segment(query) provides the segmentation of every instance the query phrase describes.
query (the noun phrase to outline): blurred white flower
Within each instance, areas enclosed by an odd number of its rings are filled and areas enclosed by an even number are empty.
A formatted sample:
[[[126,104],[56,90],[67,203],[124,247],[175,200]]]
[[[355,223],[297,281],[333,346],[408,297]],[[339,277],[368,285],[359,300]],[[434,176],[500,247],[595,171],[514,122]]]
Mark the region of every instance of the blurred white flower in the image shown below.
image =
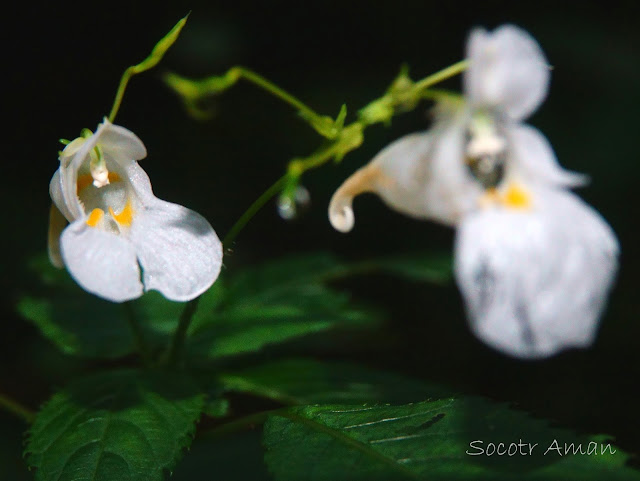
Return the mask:
[[[149,290],[157,290],[170,300],[185,301],[197,297],[212,285],[220,272],[222,257],[221,244],[212,227],[202,216],[187,208],[160,200],[153,195],[149,178],[137,161],[146,156],[146,150],[139,138],[125,128],[114,125],[105,119],[94,134],[80,137],[69,143],[60,156],[60,166],[50,182],[50,194],[54,204],[51,211],[49,238],[49,253],[52,263],[58,267],[65,266],[76,281],[86,290],[111,301],[120,302],[137,298]]]
[[[468,316],[474,333],[490,345],[511,355],[524,358],[544,357],[571,346],[588,346],[594,339],[598,321],[617,269],[618,243],[610,227],[594,210],[565,189],[586,183],[585,176],[562,170],[547,139],[536,128],[520,123],[535,110],[546,97],[550,73],[546,60],[536,41],[527,32],[507,24],[490,33],[480,29],[473,30],[467,44],[468,69],[464,75],[464,102],[443,102],[437,106],[435,124],[429,131],[405,136],[385,148],[367,165],[356,172],[339,187],[330,201],[329,219],[338,231],[347,232],[354,226],[353,198],[363,192],[376,192],[392,209],[416,218],[433,220],[458,228],[455,252],[456,278],[467,305]]]

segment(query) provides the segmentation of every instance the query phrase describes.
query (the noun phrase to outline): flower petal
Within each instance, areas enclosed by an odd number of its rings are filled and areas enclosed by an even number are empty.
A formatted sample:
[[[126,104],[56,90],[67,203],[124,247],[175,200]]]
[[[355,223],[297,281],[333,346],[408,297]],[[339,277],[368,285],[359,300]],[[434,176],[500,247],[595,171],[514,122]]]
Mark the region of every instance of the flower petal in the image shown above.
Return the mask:
[[[332,225],[337,231],[346,232],[351,231],[355,220],[352,207],[353,198],[361,193],[372,192],[377,193],[389,207],[413,217],[423,217],[427,210],[422,193],[427,180],[428,157],[431,146],[431,137],[429,133],[414,133],[401,138],[385,148],[368,164],[354,173],[335,192],[330,202],[329,211],[329,218]]]
[[[587,184],[589,180],[586,175],[565,170],[558,164],[556,157],[550,144],[546,138],[540,131],[533,127],[521,124],[511,124],[504,130],[509,145],[508,174],[513,174],[532,183],[563,187],[574,187]]]
[[[467,98],[474,107],[481,108],[498,109],[514,120],[522,120],[536,110],[547,94],[550,77],[550,70],[545,57],[536,40],[523,30],[512,25],[504,25],[489,33],[482,29],[473,30],[467,43],[467,57],[470,63],[464,77],[464,85]]]
[[[52,204],[50,210],[48,237],[48,255],[51,263],[58,268],[63,268],[64,264],[60,249],[60,236],[64,229],[68,224],[67,220],[54,204]]]
[[[54,174],[50,182],[49,193],[50,191],[50,196],[54,204],[62,215],[67,219],[67,221],[71,222],[75,219],[71,214],[68,208],[64,197],[62,179],[61,171],[62,167],[54,173]]]
[[[114,302],[122,302],[140,297],[143,293],[143,286],[140,280],[140,272],[134,247],[126,238],[88,225],[85,218],[80,218],[67,227],[61,235],[61,252],[64,263],[72,276],[81,287],[98,296]]]
[[[481,211],[468,216],[461,224],[456,237],[455,270],[457,282],[465,300],[471,328],[478,337],[493,347],[509,355],[521,358],[544,358],[569,347],[587,347],[595,340],[600,316],[617,270],[618,243],[610,227],[598,213],[572,193],[552,190],[536,190],[535,194],[536,204],[533,211],[493,209]]]
[[[135,246],[138,260],[142,268],[145,290],[158,290],[168,299],[176,301],[186,301],[197,297],[209,288],[218,277],[222,261],[222,246],[215,232],[206,219],[190,209],[154,198],[154,200],[146,199],[143,210],[135,214],[128,237]]]
[[[60,172],[63,198],[72,220],[78,219],[84,215],[82,206],[77,196],[78,169],[83,165],[92,150],[96,145],[100,145],[104,155],[125,168],[136,161],[146,156],[146,150],[143,144],[137,136],[123,127],[113,125],[106,118],[103,123],[99,125],[97,130],[91,137],[87,139],[77,151],[68,165],[61,165]]]

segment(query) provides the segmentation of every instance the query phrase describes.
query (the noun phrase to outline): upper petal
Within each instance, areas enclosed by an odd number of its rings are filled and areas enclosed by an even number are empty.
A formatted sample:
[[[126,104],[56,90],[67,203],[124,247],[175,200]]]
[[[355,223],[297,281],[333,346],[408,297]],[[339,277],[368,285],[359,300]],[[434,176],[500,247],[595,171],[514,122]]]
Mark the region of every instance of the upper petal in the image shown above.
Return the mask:
[[[68,163],[61,161],[60,178],[64,203],[71,216],[70,221],[80,218],[84,215],[83,208],[77,197],[78,170],[87,160],[92,149],[99,144],[105,156],[114,161],[124,168],[146,156],[146,150],[143,144],[137,136],[125,128],[115,125],[105,119],[103,123],[99,125],[97,131],[81,145]]]
[[[536,128],[522,124],[510,124],[505,132],[509,146],[508,172],[527,180],[526,182],[553,185],[561,187],[574,187],[587,184],[589,179],[586,175],[564,170],[558,163],[552,148],[545,136]]]
[[[618,244],[614,233],[598,213],[572,193],[552,190],[536,190],[533,210],[488,209],[469,215],[461,224],[456,237],[455,260],[456,279],[465,301],[470,324],[474,333],[487,344],[511,356],[530,359],[547,357],[569,347],[587,347],[595,340],[600,317],[617,270]]]
[[[197,297],[209,288],[218,277],[222,261],[222,246],[215,232],[207,220],[195,212],[182,206],[157,199],[147,199],[141,211],[136,213],[128,235],[135,248],[136,254],[142,269],[145,290],[158,290],[168,299],[176,301],[186,301]]]
[[[60,239],[62,259],[69,272],[82,288],[98,296],[114,302],[122,302],[140,297],[143,293],[143,286],[140,280],[140,272],[134,246],[124,237],[88,225],[86,219],[82,218],[75,221],[64,230]]]
[[[513,120],[522,120],[536,110],[547,94],[550,77],[550,70],[545,57],[536,40],[523,30],[512,25],[504,25],[489,33],[482,29],[474,29],[471,34],[467,43],[467,58],[470,64],[464,75],[464,85],[467,98],[474,107],[496,109],[505,113]]]

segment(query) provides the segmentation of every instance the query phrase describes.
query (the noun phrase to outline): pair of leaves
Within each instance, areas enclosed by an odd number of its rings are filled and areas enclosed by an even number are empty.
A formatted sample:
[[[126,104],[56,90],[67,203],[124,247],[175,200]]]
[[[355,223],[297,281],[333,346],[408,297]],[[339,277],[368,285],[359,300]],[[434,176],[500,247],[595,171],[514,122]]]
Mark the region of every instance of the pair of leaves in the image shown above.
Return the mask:
[[[204,407],[204,397],[183,373],[177,374],[124,370],[97,374],[77,381],[55,395],[40,411],[29,433],[27,451],[29,464],[37,469],[36,474],[38,480],[91,480],[152,481],[164,479],[164,472],[172,468],[181,455],[182,449],[189,445],[195,430],[195,425]]]
[[[265,397],[288,404],[300,404],[312,402],[347,402],[352,403],[402,401],[436,395],[438,388],[389,372],[383,372],[347,363],[327,363],[305,359],[272,362],[228,373],[217,378],[219,390],[208,401],[186,372],[165,372],[124,370],[94,374],[74,382],[54,396],[40,411],[30,431],[27,449],[29,464],[37,469],[37,478],[43,480],[79,480],[86,479],[143,481],[163,479],[163,472],[172,469],[184,448],[189,446],[196,422],[202,412],[213,417],[224,417],[229,407],[225,399],[221,398],[222,391],[244,392]]]
[[[640,480],[640,472],[624,466],[627,456],[616,448],[606,449],[607,442],[602,438],[580,438],[568,431],[549,428],[546,422],[532,418],[525,414],[479,398],[461,397],[396,406],[318,405],[292,408],[272,416],[265,426],[264,441],[267,451],[265,459],[270,471],[278,481],[305,479],[310,481],[331,480],[384,480],[425,479],[451,480],[474,479],[499,480],[553,480],[557,479],[586,480]],[[513,445],[507,455],[497,455],[495,451],[497,443],[504,443],[501,452]],[[591,454],[572,454],[580,442],[584,453],[597,447]],[[567,454],[564,443],[573,444]]]
[[[412,279],[440,282],[450,277],[450,263],[447,257],[434,255],[403,256],[396,259],[390,258],[350,265],[339,263],[332,255],[320,254],[293,256],[249,269],[234,276],[223,275],[202,298],[189,333],[188,353],[200,359],[214,359],[256,351],[267,345],[280,343],[306,335],[335,328],[358,328],[374,324],[377,318],[371,311],[352,306],[349,294],[330,287],[329,280],[360,272],[385,271]],[[123,306],[104,301],[82,291],[66,273],[51,267],[45,258],[37,258],[31,266],[41,279],[41,294],[25,296],[18,303],[19,313],[39,327],[43,334],[66,353],[91,358],[119,358],[135,352],[135,345]],[[145,338],[155,350],[162,349],[175,329],[183,304],[169,302],[157,293],[151,291],[133,303],[133,313],[139,319]]]
[[[483,399],[470,397],[443,397],[444,391],[405,377],[342,363],[324,363],[307,359],[278,361],[220,376],[225,389],[262,395],[291,404],[308,403],[341,403],[299,406],[274,411],[265,425],[263,441],[267,466],[276,480],[345,480],[466,479],[509,480],[514,479],[639,480],[640,473],[624,466],[627,456],[617,448],[601,451],[608,441],[603,438],[583,438],[565,430],[550,428],[546,422]],[[77,480],[86,479],[152,481],[162,479],[164,471],[172,469],[181,452],[189,443],[200,412],[210,410],[213,416],[225,415],[227,406],[219,397],[206,404],[204,398],[185,373],[160,373],[126,370],[94,375],[73,383],[44,406],[31,430],[28,445],[29,460],[41,480]],[[489,443],[503,443],[510,454],[500,456],[490,451]],[[565,444],[573,443],[569,450],[592,450],[590,442],[598,447],[588,455],[565,453]],[[426,397],[432,400],[413,404],[390,405],[379,402],[402,402]]]

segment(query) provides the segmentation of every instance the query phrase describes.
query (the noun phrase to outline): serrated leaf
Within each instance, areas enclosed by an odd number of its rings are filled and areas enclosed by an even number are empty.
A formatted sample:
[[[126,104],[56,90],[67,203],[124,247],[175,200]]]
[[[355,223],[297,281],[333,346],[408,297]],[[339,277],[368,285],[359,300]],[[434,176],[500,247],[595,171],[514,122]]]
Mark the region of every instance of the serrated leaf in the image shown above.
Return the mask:
[[[438,398],[451,396],[452,392],[442,387],[423,382],[394,372],[377,370],[346,362],[322,362],[310,359],[291,359],[264,363],[222,375],[220,380],[227,390],[250,393],[288,404],[335,403],[343,403],[356,404],[382,402],[408,402],[415,399]]]
[[[164,479],[164,472],[172,468],[181,455],[182,450],[189,445],[204,404],[204,398],[183,373],[162,373],[122,370],[94,375],[76,381],[58,393],[40,410],[30,431],[26,450],[29,464],[36,469],[36,479],[46,481],[152,481]]]
[[[194,357],[211,359],[256,351],[267,345],[281,343],[295,338],[338,327],[359,327],[377,322],[377,317],[369,311],[353,306],[349,294],[330,288],[326,281],[344,268],[333,257],[326,254],[316,255],[294,256],[248,269],[234,277],[228,283],[223,301],[212,309],[200,308],[195,318],[188,343],[188,350]]]
[[[267,449],[265,460],[276,480],[390,480],[399,481],[404,479],[445,480],[479,479],[486,480],[639,480],[640,472],[624,466],[627,456],[616,448],[601,455],[600,444],[596,455],[559,455],[555,449],[548,450],[555,440],[564,450],[564,443],[583,443],[585,451],[589,442],[603,442],[602,438],[580,438],[569,431],[549,428],[547,423],[499,404],[476,398],[459,398],[396,406],[360,406],[331,405],[296,407],[272,416],[265,425],[264,442]],[[508,449],[510,443],[524,443],[522,451],[512,455],[469,455],[478,452],[469,445],[480,440],[487,449],[490,443],[505,443],[504,449]],[[536,444],[530,452],[528,443]]]

